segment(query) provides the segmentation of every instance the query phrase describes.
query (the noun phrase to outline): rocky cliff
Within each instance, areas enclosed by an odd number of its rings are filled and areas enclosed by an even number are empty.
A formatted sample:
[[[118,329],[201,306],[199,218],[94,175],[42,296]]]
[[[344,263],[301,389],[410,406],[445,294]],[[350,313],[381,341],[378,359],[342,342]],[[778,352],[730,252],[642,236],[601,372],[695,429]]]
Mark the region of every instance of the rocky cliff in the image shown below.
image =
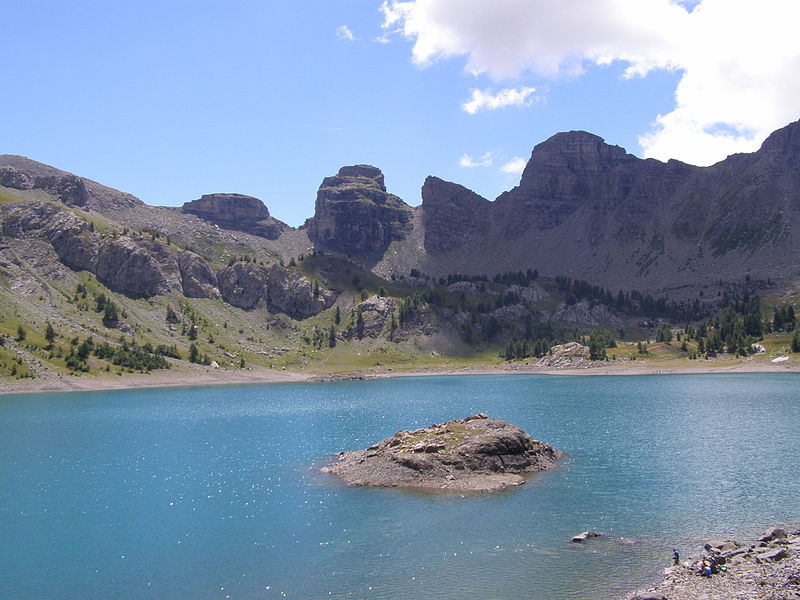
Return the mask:
[[[135,297],[148,297],[176,292],[195,298],[222,298],[233,306],[246,309],[264,306],[297,318],[313,315],[331,306],[335,298],[334,293],[314,283],[302,274],[276,264],[263,265],[247,262],[237,262],[216,272],[206,260],[190,251],[180,250],[151,236],[122,232],[115,230],[99,233],[84,219],[57,202],[9,202],[0,206],[0,232],[7,242],[18,240],[39,240],[47,242],[61,263],[72,269],[88,271],[111,290]]]
[[[432,274],[453,272],[486,273],[532,268],[549,275],[566,275],[606,286],[649,290],[700,285],[710,279],[736,281],[746,276],[787,280],[800,273],[789,257],[800,249],[800,123],[794,123],[772,134],[756,153],[734,155],[711,167],[696,167],[676,161],[641,160],[585,131],[562,132],[536,146],[517,186],[491,203],[455,184],[429,178],[423,188],[424,244],[427,254],[422,267]]]
[[[320,247],[341,252],[364,253],[383,252],[392,241],[404,239],[412,209],[398,197],[387,192],[382,172],[377,168],[366,165],[341,167],[336,176],[324,178],[317,194],[314,217],[307,221],[309,238]]]
[[[257,198],[240,194],[204,194],[200,199],[185,203],[182,207],[182,213],[193,214],[222,228],[236,230],[271,239],[276,239],[288,228],[286,224],[272,217],[263,202]]]

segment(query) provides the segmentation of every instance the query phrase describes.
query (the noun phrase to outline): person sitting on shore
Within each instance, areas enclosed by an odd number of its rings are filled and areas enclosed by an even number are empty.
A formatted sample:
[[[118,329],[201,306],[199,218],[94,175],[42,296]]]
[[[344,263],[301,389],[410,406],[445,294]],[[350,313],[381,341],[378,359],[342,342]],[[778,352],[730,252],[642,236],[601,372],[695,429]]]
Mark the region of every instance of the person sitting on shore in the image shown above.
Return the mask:
[[[699,571],[699,575],[704,576],[710,576],[712,573],[710,565],[706,561],[704,557],[700,562]]]

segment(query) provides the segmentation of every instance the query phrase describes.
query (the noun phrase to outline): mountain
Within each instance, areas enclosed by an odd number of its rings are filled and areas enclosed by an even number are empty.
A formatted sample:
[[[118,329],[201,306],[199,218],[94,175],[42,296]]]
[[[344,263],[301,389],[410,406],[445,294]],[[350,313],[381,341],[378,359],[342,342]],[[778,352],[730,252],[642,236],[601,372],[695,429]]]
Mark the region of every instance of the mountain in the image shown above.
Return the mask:
[[[534,268],[547,275],[566,275],[610,287],[655,290],[704,285],[710,280],[736,281],[748,277],[789,281],[799,273],[793,258],[800,249],[800,124],[794,123],[772,134],[755,153],[734,155],[711,167],[697,167],[674,161],[641,160],[591,134],[579,131],[558,134],[536,146],[517,186],[491,202],[456,184],[429,177],[422,188],[423,235],[425,254],[417,266],[428,273],[489,273]]]
[[[508,343],[506,355],[525,356],[598,326],[647,338],[667,322],[699,322],[734,304],[744,311],[753,294],[791,288],[800,274],[800,122],[774,132],[756,153],[733,155],[710,167],[640,159],[588,132],[562,132],[535,146],[518,185],[491,201],[460,185],[430,175],[421,187],[421,205],[412,207],[388,190],[381,169],[368,165],[346,166],[320,183],[313,216],[297,229],[274,218],[262,200],[236,193],[212,193],[177,207],[149,206],[134,196],[23,157],[0,154],[0,375],[31,364],[76,370],[92,355],[88,340],[77,360],[77,339],[94,336],[127,352],[135,339],[178,356],[233,365],[233,357],[265,365],[305,365],[315,356],[350,356],[354,362],[459,354],[465,355]],[[25,343],[17,327],[43,332],[47,324],[60,326],[63,344]],[[755,336],[762,322],[753,314],[748,335]],[[109,350],[101,350],[100,366],[110,369]],[[739,335],[735,347],[746,353],[747,338]]]

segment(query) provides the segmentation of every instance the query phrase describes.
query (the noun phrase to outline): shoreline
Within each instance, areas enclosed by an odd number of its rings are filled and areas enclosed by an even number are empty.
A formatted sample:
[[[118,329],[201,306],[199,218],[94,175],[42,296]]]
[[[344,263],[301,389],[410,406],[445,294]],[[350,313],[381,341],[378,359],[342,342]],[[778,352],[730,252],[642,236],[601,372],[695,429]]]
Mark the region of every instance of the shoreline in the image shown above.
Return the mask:
[[[794,526],[770,528],[759,537],[743,543],[727,538],[707,541],[697,553],[678,563],[664,569],[662,580],[646,588],[625,594],[625,600],[694,600],[701,598],[708,600],[751,600],[755,598],[764,598],[768,600],[789,600],[800,597],[800,531]],[[701,576],[700,571],[703,565],[715,565],[709,575]]]
[[[556,376],[619,376],[642,375],[710,374],[781,373],[800,373],[800,363],[786,362],[777,364],[743,360],[739,361],[717,361],[689,366],[663,366],[645,361],[622,363],[602,363],[581,368],[565,368],[539,367],[532,364],[514,364],[491,366],[473,366],[446,368],[436,367],[394,371],[391,367],[378,370],[337,373],[323,371],[275,370],[257,368],[233,371],[205,367],[192,370],[163,370],[147,374],[101,375],[87,375],[51,374],[33,379],[0,380],[0,396],[11,394],[79,392],[150,388],[194,387],[241,385],[258,385],[282,383],[310,383],[400,377],[418,377],[435,376],[533,374]]]

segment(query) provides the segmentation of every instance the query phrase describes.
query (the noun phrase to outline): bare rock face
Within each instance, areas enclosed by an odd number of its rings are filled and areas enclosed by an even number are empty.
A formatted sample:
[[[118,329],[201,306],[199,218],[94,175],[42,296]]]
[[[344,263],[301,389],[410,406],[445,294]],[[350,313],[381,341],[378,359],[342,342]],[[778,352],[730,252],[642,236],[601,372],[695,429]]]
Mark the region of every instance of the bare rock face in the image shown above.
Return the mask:
[[[160,244],[155,243],[149,244],[136,241],[126,236],[122,236],[116,240],[103,244],[98,252],[95,268],[96,277],[113,290],[132,295],[145,297],[167,293],[171,288],[159,262],[167,262],[172,260]]]
[[[234,306],[245,309],[252,309],[259,305],[273,307],[291,316],[298,317],[307,317],[329,308],[335,300],[335,295],[330,291],[315,285],[307,278],[301,274],[276,265],[264,266],[252,263],[243,263],[239,262],[218,272],[217,277],[218,286],[223,299]]]
[[[450,421],[414,431],[400,431],[365,450],[340,453],[334,465],[323,468],[323,472],[339,475],[348,485],[371,487],[404,487],[483,491],[491,491],[525,483],[524,473],[531,473],[554,468],[560,453],[547,444],[533,439],[520,428],[497,419],[490,419],[483,413],[463,419]]]
[[[98,251],[99,245],[87,222],[58,204],[49,202],[20,202],[0,206],[0,218],[2,235],[16,238],[41,237],[49,241],[62,263],[73,269],[93,271]]]
[[[479,195],[460,185],[429,176],[425,181],[422,188],[423,221],[425,229],[424,245],[426,250],[433,253],[451,251],[461,247],[469,240],[487,235],[489,231],[491,203]]]
[[[269,303],[288,315],[302,318],[316,314],[332,306],[336,296],[333,292],[314,284],[306,277],[297,272],[289,271],[277,265],[273,265],[270,271],[268,280],[269,290]]]
[[[267,284],[269,272],[267,268],[256,264],[238,262],[228,267],[221,269],[217,274],[218,287],[224,301],[234,306],[248,310],[256,307],[260,301],[268,297]]]
[[[382,252],[392,241],[404,238],[412,210],[398,197],[387,192],[381,170],[366,164],[341,168],[336,176],[325,178],[318,190],[314,217],[307,221],[309,238],[319,246],[340,252]]]
[[[195,298],[216,298],[220,295],[216,286],[217,279],[210,265],[201,257],[189,251],[184,251],[179,254],[177,258],[181,281],[182,290],[185,296]]]
[[[550,349],[550,353],[539,360],[536,364],[541,367],[554,368],[583,368],[592,366],[592,361],[589,360],[590,354],[590,348],[577,342],[568,342],[568,343],[554,346]]]
[[[389,325],[391,317],[397,308],[396,302],[392,299],[387,297],[381,297],[376,295],[368,298],[356,306],[356,310],[361,312],[362,318],[362,325],[359,331],[354,332],[360,337],[364,337],[377,338],[384,332]]]
[[[89,271],[112,290],[136,296],[149,296],[166,293],[177,283],[177,266],[172,256],[160,243],[124,236],[102,243],[87,222],[59,204],[52,202],[19,202],[1,206],[2,235],[20,238],[44,238],[51,244],[61,262],[72,269]]]
[[[551,317],[551,321],[556,322],[576,323],[594,326],[617,327],[622,323],[620,319],[613,314],[607,306],[603,305],[592,305],[588,301],[584,300],[573,304],[569,304],[563,303],[554,310]]]
[[[257,198],[240,194],[217,194],[203,195],[200,199],[185,203],[182,208],[182,212],[195,215],[220,227],[244,232],[274,240],[278,238],[289,226],[271,216],[267,208],[262,201]]]

